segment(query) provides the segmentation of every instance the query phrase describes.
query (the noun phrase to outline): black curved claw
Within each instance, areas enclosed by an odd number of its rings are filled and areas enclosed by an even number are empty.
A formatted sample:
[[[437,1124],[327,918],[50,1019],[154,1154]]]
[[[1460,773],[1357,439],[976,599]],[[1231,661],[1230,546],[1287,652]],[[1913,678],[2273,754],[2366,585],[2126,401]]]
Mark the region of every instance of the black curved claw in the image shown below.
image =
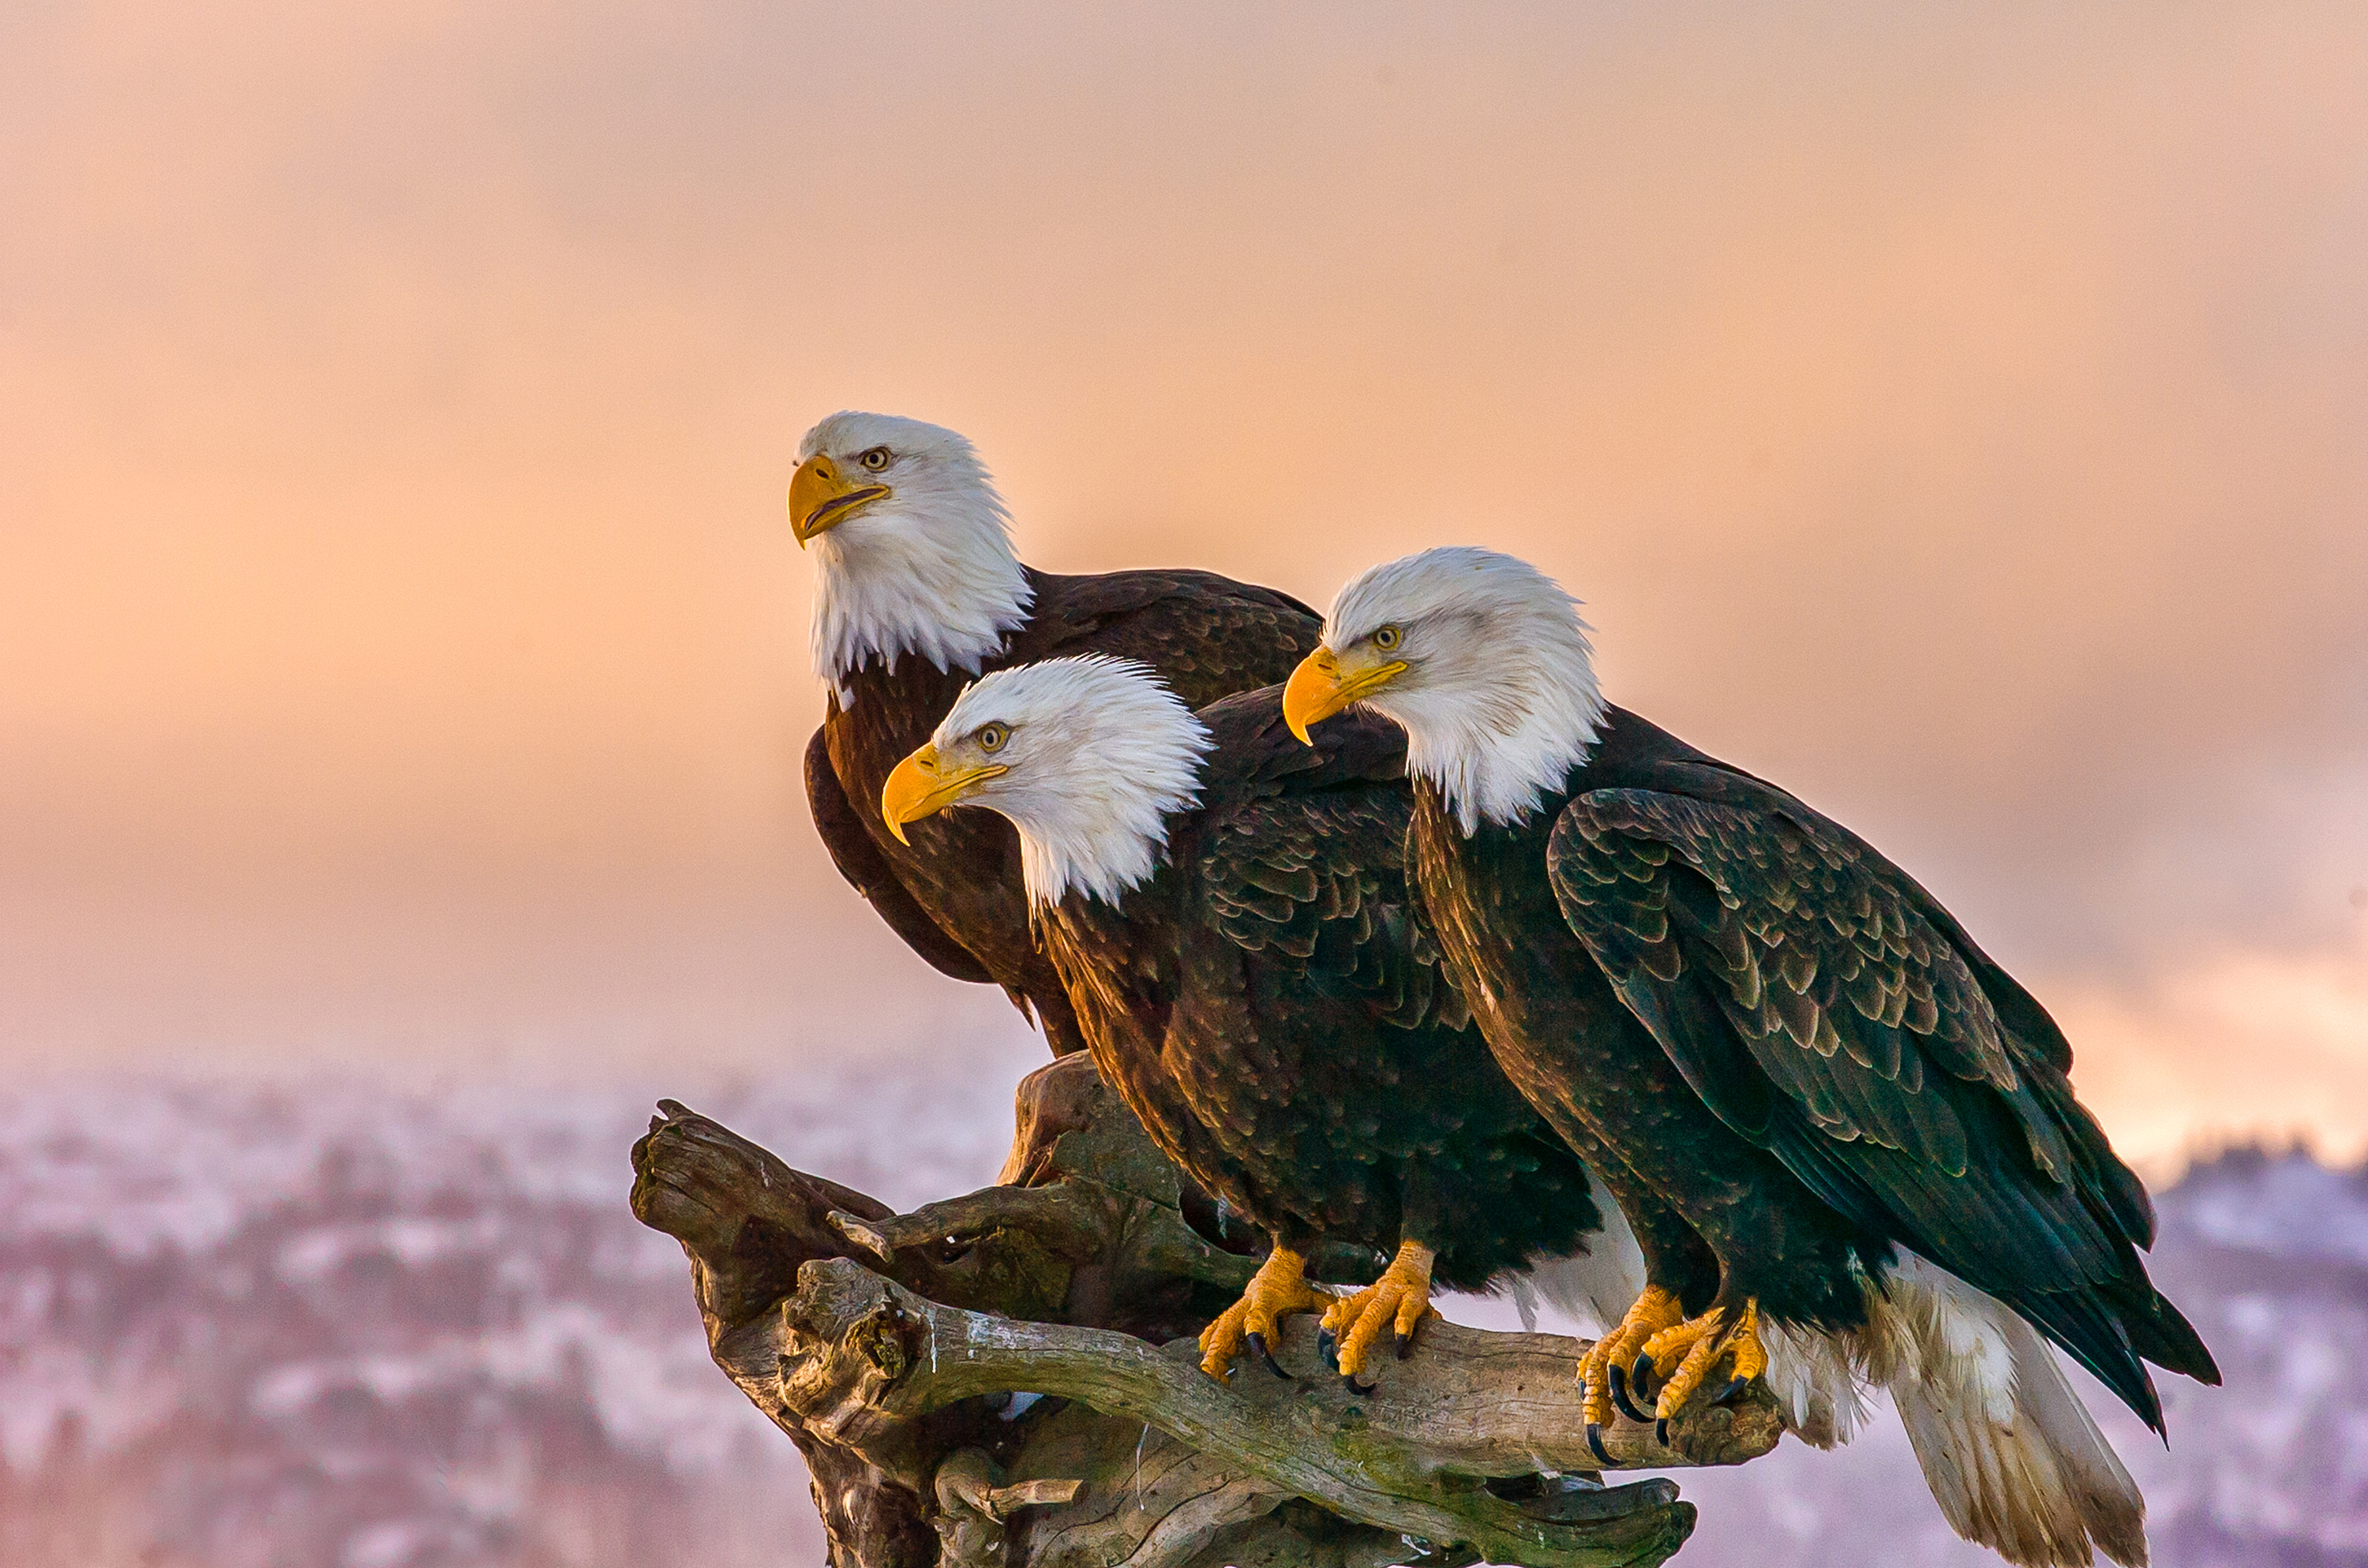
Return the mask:
[[[1319,1353],[1326,1365],[1336,1373],[1339,1370],[1338,1358],[1338,1342],[1330,1330],[1319,1327],[1317,1343]]]
[[[1411,1335],[1394,1332],[1394,1354],[1395,1359],[1406,1360],[1411,1353],[1413,1340]]]
[[[1246,1342],[1258,1355],[1273,1373],[1285,1381],[1295,1381],[1290,1373],[1281,1367],[1274,1356],[1264,1335],[1260,1333],[1251,1332],[1246,1335]]]
[[[1657,1371],[1654,1358],[1649,1354],[1640,1353],[1627,1375],[1637,1397],[1641,1399],[1645,1395],[1648,1380]]]
[[[1659,1418],[1655,1423],[1656,1441],[1663,1447],[1668,1447],[1668,1422],[1667,1418]]]
[[[1371,1396],[1378,1392],[1378,1385],[1360,1383],[1355,1377],[1343,1373],[1343,1379],[1351,1392],[1360,1396]]]
[[[1748,1385],[1748,1380],[1741,1377],[1734,1377],[1712,1397],[1709,1403],[1713,1405],[1725,1405],[1740,1394]]]
[[[1620,1367],[1614,1364],[1606,1370],[1610,1394],[1616,1407],[1630,1419],[1641,1424],[1652,1419],[1630,1399],[1627,1385],[1627,1380]]]
[[[1602,1443],[1599,1425],[1590,1421],[1586,1426],[1586,1437],[1589,1449],[1600,1462],[1607,1466],[1611,1465],[1613,1461]]]

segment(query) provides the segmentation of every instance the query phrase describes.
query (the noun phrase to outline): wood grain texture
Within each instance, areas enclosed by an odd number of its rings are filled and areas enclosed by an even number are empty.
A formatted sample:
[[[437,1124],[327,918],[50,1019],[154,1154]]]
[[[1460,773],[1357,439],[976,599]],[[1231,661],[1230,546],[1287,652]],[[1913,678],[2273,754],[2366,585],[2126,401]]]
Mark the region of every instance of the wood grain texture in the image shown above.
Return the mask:
[[[1189,1337],[1241,1289],[1254,1260],[1210,1244],[1185,1218],[1197,1199],[1079,1056],[1033,1074],[1019,1088],[1019,1134],[1005,1170],[1024,1179],[896,1216],[865,1195],[804,1173],[672,1101],[634,1149],[636,1215],[683,1242],[714,1359],[806,1456],[836,1568],[1221,1568],[1289,1564],[1360,1568],[1403,1562],[1456,1568],[1481,1559],[1564,1568],[1658,1563],[1683,1543],[1693,1516],[1666,1479],[1605,1488],[1593,1476],[1573,1376],[1583,1341],[1429,1324],[1410,1358],[1383,1364],[1375,1392],[1359,1397],[1320,1362],[1313,1316],[1292,1319],[1277,1349],[1290,1380],[1245,1363],[1224,1385],[1200,1372]],[[1622,1425],[1605,1435],[1616,1466],[1736,1463],[1772,1448],[1780,1428],[1773,1403],[1756,1389],[1737,1404],[1679,1421],[1665,1449],[1646,1428]]]

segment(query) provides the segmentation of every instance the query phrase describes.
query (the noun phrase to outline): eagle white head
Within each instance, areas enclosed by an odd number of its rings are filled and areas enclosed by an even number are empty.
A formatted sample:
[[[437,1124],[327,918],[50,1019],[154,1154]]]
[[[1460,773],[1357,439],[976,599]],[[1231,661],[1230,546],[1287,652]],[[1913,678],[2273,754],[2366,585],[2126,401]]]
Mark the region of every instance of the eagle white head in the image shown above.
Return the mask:
[[[955,804],[990,808],[1012,821],[1020,839],[1025,886],[1032,902],[1051,905],[1076,889],[1111,903],[1154,874],[1166,845],[1166,818],[1197,804],[1203,755],[1214,744],[1210,733],[1176,693],[1145,666],[1132,660],[1085,654],[992,672],[967,687],[926,744],[896,766],[882,789],[882,813],[893,831]]]
[[[1587,754],[1599,734],[1604,708],[1593,669],[1588,631],[1572,597],[1538,569],[1514,557],[1474,547],[1443,547],[1372,567],[1342,587],[1326,619],[1320,645],[1296,668],[1286,687],[1283,714],[1303,740],[1311,723],[1360,703],[1399,723],[1408,736],[1408,772],[1437,786],[1466,835],[1481,824],[1508,824],[1526,817]]]
[[[977,671],[1010,631],[1024,623],[1033,596],[1010,543],[1008,512],[970,441],[955,432],[909,418],[849,411],[832,415],[805,433],[789,494],[790,521],[802,547],[813,547],[819,574],[810,638],[814,666],[848,701],[847,677],[870,658],[892,672],[902,654],[918,654],[940,670]]]

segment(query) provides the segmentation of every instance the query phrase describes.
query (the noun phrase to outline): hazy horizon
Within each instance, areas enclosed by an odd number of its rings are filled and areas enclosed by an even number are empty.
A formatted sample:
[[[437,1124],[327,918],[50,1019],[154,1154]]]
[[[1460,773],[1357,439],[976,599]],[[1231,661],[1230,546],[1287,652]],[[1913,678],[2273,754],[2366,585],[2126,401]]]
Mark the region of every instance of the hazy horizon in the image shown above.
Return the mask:
[[[1356,569],[1430,542],[1483,541],[1537,559],[1588,603],[1610,695],[1840,817],[1922,878],[2066,1025],[2084,1095],[2135,1156],[2229,1132],[2304,1131],[2339,1159],[2368,1151],[2368,14],[2345,5],[1900,10],[1863,6],[1226,7],[404,6],[252,5],[195,12],[27,6],[0,19],[0,1068],[567,1074],[714,1080],[869,1051],[1024,1051],[1007,1004],[920,967],[835,879],[806,822],[798,762],[820,701],[803,651],[810,574],[781,514],[797,436],[840,406],[912,413],[970,434],[1001,482],[1026,559],[1053,570],[1196,564],[1325,600]]]

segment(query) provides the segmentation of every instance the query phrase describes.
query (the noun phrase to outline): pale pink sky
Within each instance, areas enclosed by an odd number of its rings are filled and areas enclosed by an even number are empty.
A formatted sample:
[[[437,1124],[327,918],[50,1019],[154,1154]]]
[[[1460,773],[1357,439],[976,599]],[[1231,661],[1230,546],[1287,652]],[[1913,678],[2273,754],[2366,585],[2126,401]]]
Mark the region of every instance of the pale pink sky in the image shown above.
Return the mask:
[[[1002,480],[1029,559],[1057,569],[1200,563],[1324,600],[1357,567],[1433,541],[1484,541],[1535,557],[1589,601],[1613,695],[1849,820],[1930,882],[2071,1027],[2085,1091],[2136,1153],[2226,1131],[2308,1127],[2343,1153],[2368,1145],[2368,13],[2356,6],[2146,5],[2012,9],[1737,4],[1691,7],[467,6],[17,6],[0,28],[0,1049],[15,1063],[530,1065],[717,1073],[1010,1033],[1007,1008],[919,970],[834,881],[805,822],[795,762],[819,702],[803,652],[808,582],[780,506],[797,434],[841,405],[917,414],[972,434]]]

